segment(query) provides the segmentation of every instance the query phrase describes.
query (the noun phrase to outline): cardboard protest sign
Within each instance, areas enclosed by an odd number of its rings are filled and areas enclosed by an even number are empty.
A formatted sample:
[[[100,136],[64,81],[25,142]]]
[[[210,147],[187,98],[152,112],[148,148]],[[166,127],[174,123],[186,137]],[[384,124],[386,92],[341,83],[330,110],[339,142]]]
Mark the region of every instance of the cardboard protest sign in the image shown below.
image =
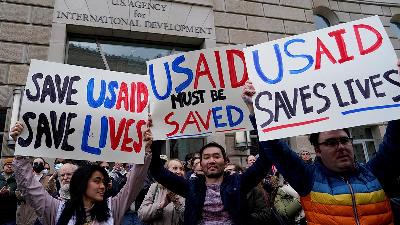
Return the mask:
[[[150,109],[155,129],[152,130],[155,140],[191,137],[209,134],[215,132],[229,132],[252,129],[248,119],[248,111],[241,98],[242,87],[248,78],[244,57],[242,50],[244,46],[227,46],[225,47],[188,52],[152,60],[147,62],[151,88],[151,100]]]
[[[380,122],[400,118],[400,77],[396,67],[397,58],[390,41],[380,21],[378,16],[364,19],[343,24],[316,31],[253,46],[245,49],[246,62],[249,74],[249,78],[253,83],[257,92],[256,96],[253,98],[259,133],[261,140],[267,140],[294,136],[329,130]]]
[[[17,141],[15,154],[20,155],[100,161],[108,161],[138,163],[143,163],[145,144],[143,140],[142,130],[146,129],[148,98],[147,76],[123,73],[48,62],[36,60],[32,60],[26,84],[19,120],[24,123],[25,128]]]

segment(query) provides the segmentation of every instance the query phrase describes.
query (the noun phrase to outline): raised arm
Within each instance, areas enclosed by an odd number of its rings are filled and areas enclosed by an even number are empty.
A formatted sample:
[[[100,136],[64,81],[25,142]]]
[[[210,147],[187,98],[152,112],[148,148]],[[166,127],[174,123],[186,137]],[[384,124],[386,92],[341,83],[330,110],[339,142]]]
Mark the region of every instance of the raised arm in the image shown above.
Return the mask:
[[[290,184],[301,196],[305,196],[311,191],[312,185],[313,173],[314,169],[313,165],[306,165],[297,155],[287,144],[287,143],[281,140],[271,140],[267,141],[260,141],[260,158],[264,156],[274,164],[278,170]],[[244,87],[242,97],[248,108],[250,112],[250,119],[252,123],[254,129],[257,130],[256,119],[254,113],[254,109],[252,99],[252,97],[255,93],[254,87],[251,82],[252,81],[247,81]]]
[[[152,155],[150,151],[150,147],[152,140],[151,132],[148,128],[144,133],[144,139],[146,142],[146,148],[145,146],[146,151],[144,160],[144,164],[140,165],[136,165],[132,168],[128,174],[127,181],[124,186],[116,196],[111,199],[112,208],[112,213],[114,220],[114,224],[121,224],[122,219],[125,213],[130,206],[135,200],[142,188],[145,180],[147,176],[147,172],[151,161]]]
[[[381,182],[385,183],[385,180],[396,179],[400,174],[400,120],[395,120],[389,122],[382,142],[379,147],[379,149],[376,154],[367,164],[371,169],[374,174]]]
[[[150,167],[150,171],[155,180],[162,185],[171,191],[185,198],[186,198],[188,187],[188,181],[183,177],[177,175],[166,169],[162,163],[160,159],[160,154],[162,145],[162,141],[154,141],[151,147],[152,148],[153,156],[152,161]]]
[[[14,171],[15,177],[17,183],[17,187],[22,193],[26,198],[27,203],[33,208],[34,208],[36,213],[39,217],[44,219],[45,224],[51,225],[55,224],[57,210],[61,201],[54,198],[48,193],[40,182],[35,180],[32,167],[30,162],[28,158],[19,156],[16,156],[13,162]],[[11,130],[10,136],[16,141],[16,139],[22,131],[23,127],[21,123],[17,122],[15,126]]]

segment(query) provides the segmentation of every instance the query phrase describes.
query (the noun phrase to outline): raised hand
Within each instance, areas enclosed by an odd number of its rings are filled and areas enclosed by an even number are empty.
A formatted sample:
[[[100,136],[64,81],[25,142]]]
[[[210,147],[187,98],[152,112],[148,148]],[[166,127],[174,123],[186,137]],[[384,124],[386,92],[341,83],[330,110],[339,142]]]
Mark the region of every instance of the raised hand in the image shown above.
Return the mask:
[[[251,81],[249,80],[248,79],[243,87],[242,96],[242,98],[244,102],[247,106],[251,114],[254,114],[254,110],[252,97],[253,97],[256,92],[254,87]]]
[[[24,128],[22,123],[18,121],[17,121],[15,125],[11,128],[10,135],[16,143],[17,139],[17,138],[21,133]]]

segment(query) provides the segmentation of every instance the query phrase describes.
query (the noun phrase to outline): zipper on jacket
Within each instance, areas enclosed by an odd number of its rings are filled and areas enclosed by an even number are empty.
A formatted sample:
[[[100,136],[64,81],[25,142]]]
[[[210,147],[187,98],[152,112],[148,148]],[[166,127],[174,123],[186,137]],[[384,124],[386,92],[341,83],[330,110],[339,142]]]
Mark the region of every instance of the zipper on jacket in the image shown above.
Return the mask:
[[[355,195],[353,189],[351,185],[348,181],[348,179],[341,178],[347,183],[347,184],[349,187],[352,199],[353,211],[355,219],[357,225],[360,225],[360,223],[357,210],[356,206],[356,202]]]

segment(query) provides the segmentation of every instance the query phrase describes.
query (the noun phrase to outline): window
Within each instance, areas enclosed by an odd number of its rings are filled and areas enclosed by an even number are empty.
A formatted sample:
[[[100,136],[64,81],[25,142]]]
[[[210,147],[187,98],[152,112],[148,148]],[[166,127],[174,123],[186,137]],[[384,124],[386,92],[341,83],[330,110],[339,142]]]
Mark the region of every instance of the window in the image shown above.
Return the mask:
[[[317,15],[314,15],[315,24],[315,28],[318,29],[327,28],[325,27],[330,27],[331,25],[331,24],[328,19],[320,15],[316,14]]]
[[[397,36],[395,37],[400,38],[400,22],[391,22],[390,25],[392,32]]]
[[[1,108],[0,109],[0,151],[1,153],[2,149],[4,143],[3,142],[5,126],[6,121],[7,109]]]
[[[355,127],[350,129],[352,136],[354,140],[353,142],[354,150],[355,157],[357,161],[363,163],[367,162],[375,155],[376,151],[376,149],[374,141],[371,127],[362,126],[360,127]]]
[[[109,69],[113,71],[147,75],[147,70],[146,61],[186,51],[194,50],[194,48],[187,48],[168,46],[145,44],[140,44],[124,42],[107,41],[91,39],[71,38],[68,43],[68,55],[66,63],[69,64],[101,69]]]
[[[147,74],[147,68],[146,61],[182,52],[190,51],[198,49],[198,48],[192,46],[186,47],[167,45],[122,42],[84,38],[70,38],[68,42],[67,56],[66,63],[69,64],[101,69],[145,75]],[[189,139],[169,140],[162,151],[166,153],[171,158],[178,158],[183,160],[187,153],[196,152],[204,145],[204,138],[187,138]]]

